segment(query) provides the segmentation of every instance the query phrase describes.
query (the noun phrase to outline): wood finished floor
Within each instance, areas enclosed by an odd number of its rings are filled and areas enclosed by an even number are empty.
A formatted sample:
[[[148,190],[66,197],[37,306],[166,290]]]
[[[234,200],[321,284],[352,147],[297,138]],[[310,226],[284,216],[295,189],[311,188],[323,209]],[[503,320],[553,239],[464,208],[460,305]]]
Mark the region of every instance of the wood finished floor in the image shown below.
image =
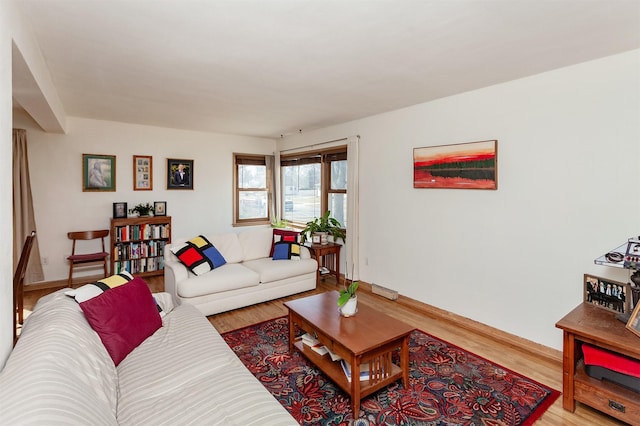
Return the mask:
[[[427,333],[456,345],[559,391],[562,391],[562,367],[560,362],[551,361],[534,353],[528,353],[508,344],[499,343],[486,336],[474,333],[456,324],[441,321],[416,310],[404,306],[361,289],[358,294],[360,302],[373,306],[386,314],[399,319]],[[287,314],[283,302],[306,296],[336,289],[335,282],[330,277],[321,282],[316,290],[208,317],[211,324],[221,333]],[[572,425],[579,426],[592,425],[605,426],[626,424],[578,402],[574,414],[562,409],[562,395],[535,424],[541,426]],[[25,291],[25,309],[27,316],[38,298],[52,291],[52,289]],[[164,291],[163,277],[151,277],[146,280],[153,292]]]

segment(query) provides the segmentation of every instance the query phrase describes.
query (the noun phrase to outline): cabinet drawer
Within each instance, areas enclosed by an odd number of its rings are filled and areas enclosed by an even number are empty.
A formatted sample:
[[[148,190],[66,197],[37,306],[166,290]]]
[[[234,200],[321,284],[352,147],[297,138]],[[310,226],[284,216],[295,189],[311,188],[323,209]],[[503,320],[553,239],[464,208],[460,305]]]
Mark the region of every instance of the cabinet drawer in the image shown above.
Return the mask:
[[[607,382],[603,382],[590,378],[581,379],[577,377],[574,383],[575,388],[574,399],[621,420],[633,425],[640,425],[640,394],[634,392]]]

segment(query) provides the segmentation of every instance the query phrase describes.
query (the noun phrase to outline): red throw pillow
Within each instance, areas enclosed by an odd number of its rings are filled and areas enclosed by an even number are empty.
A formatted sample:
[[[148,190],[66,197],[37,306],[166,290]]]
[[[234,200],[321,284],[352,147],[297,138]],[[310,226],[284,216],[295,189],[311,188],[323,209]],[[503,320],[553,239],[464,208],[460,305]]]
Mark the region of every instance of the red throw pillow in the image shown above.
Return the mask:
[[[300,236],[299,232],[274,228],[273,231],[273,239],[269,257],[273,257],[275,243],[282,241],[288,242],[299,243]]]
[[[111,289],[98,296],[81,303],[80,306],[92,328],[96,331],[116,366],[134,349],[161,327],[162,321],[154,299],[145,281],[137,277],[123,285]]]

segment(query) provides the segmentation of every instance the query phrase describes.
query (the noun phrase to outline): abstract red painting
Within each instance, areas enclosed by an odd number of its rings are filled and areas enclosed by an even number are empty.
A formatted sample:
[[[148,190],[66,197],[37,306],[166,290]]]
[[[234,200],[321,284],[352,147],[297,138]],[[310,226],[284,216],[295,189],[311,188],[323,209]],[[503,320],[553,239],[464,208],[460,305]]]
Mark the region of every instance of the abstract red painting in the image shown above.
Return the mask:
[[[497,140],[484,141],[427,147],[415,148],[413,153],[414,175],[414,188],[445,188],[468,189],[497,189]]]

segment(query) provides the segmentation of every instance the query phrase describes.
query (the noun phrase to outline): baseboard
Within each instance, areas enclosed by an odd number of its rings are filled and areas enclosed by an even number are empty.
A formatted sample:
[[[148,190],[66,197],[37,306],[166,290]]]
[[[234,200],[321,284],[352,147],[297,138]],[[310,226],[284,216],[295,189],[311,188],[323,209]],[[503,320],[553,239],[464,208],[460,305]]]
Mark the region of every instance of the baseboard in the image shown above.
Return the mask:
[[[400,294],[395,302],[403,306],[421,313],[435,319],[454,323],[459,327],[490,338],[496,341],[536,355],[555,363],[562,363],[562,351],[557,350],[521,337],[495,328],[479,322],[413,299]],[[360,281],[360,289],[363,289],[378,297],[382,297],[373,293],[371,284]]]

